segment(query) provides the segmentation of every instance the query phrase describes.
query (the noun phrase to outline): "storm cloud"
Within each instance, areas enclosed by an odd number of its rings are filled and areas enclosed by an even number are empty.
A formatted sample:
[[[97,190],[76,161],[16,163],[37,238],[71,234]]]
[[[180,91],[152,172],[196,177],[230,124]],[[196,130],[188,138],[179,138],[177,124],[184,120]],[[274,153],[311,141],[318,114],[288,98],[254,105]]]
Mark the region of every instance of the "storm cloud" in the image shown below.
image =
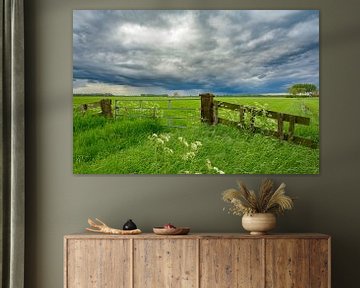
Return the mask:
[[[135,11],[125,10],[75,10],[73,16],[73,93],[96,93],[101,92],[118,94],[163,93],[171,93],[179,91],[186,95],[207,91],[221,94],[286,92],[287,87],[294,83],[310,83],[319,84],[319,12],[313,10],[301,11],[293,10],[289,11],[263,10],[259,11],[245,10],[234,11],[160,10]]]

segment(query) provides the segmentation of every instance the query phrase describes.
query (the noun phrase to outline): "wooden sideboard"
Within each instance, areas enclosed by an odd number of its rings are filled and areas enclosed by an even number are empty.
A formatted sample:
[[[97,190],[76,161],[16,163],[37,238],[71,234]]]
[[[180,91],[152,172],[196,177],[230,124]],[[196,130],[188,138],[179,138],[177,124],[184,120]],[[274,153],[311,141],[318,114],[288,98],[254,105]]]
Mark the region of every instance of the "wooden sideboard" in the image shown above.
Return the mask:
[[[67,235],[64,239],[64,288],[171,288],[175,287],[188,288],[240,288],[327,288],[331,287],[330,237],[322,234],[275,234],[260,236],[252,236],[245,234],[207,234],[203,233],[180,236],[160,236],[153,234],[144,234],[133,236],[121,236],[90,234]]]

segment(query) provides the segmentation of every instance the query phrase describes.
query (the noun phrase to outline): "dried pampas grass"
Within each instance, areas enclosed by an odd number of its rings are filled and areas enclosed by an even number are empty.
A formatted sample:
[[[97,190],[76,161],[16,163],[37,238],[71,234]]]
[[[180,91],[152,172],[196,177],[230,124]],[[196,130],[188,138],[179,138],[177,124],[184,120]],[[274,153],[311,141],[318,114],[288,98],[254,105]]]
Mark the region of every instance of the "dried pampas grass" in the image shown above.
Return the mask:
[[[275,191],[273,188],[274,184],[272,180],[268,179],[264,179],[261,183],[258,194],[247,188],[244,182],[240,181],[238,183],[238,189],[233,189],[235,188],[228,189],[222,193],[222,199],[226,202],[232,204],[228,211],[235,215],[249,215],[257,213],[266,213],[283,214],[287,210],[293,209],[294,205],[294,199],[287,195],[285,195],[285,190],[286,186],[283,182]]]

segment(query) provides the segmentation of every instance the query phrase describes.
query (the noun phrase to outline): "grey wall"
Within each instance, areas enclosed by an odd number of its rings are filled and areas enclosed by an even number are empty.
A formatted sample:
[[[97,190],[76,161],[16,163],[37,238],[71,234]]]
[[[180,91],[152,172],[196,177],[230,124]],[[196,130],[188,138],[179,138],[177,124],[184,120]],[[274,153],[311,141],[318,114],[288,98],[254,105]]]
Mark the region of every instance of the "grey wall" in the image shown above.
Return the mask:
[[[288,186],[288,192],[299,197],[295,210],[280,219],[278,232],[321,232],[333,235],[333,287],[358,287],[360,248],[359,210],[360,196],[360,154],[359,117],[360,97],[358,92],[360,59],[360,23],[357,16],[360,6],[358,1],[315,0],[311,1],[281,0],[214,1],[136,0],[129,1],[121,0],[104,1],[86,0],[29,0],[25,2],[26,14],[26,80],[27,128],[26,137],[27,167],[26,250],[26,287],[43,288],[62,288],[63,234],[83,231],[88,216],[98,217],[115,226],[119,226],[131,216],[142,229],[149,231],[151,227],[169,221],[179,225],[190,225],[195,232],[240,232],[240,218],[223,213],[220,192],[234,185],[236,179],[240,178],[255,187],[263,176],[72,176],[72,9],[139,9],[143,8],[218,9],[285,9],[321,9],[321,174],[316,176],[277,176],[271,177],[278,183],[283,180]]]

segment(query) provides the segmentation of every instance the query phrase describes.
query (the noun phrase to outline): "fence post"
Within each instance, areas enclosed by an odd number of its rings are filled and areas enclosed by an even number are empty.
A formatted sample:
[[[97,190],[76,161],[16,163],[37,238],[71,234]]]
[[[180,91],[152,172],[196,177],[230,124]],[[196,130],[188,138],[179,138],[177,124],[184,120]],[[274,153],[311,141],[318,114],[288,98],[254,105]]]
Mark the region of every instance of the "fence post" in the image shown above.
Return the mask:
[[[289,132],[288,141],[292,141],[294,137],[295,123],[295,116],[291,115],[290,118],[289,128]]]
[[[139,104],[140,116],[139,118],[141,119],[143,114],[143,100],[139,100]]]
[[[118,100],[115,100],[114,103],[114,119],[116,119],[119,113],[119,109],[120,109],[118,106]]]
[[[170,98],[168,101],[168,111],[166,111],[170,113],[168,115],[170,115],[167,118],[167,122],[169,127],[173,126],[173,120],[171,114],[171,112],[170,112],[169,111],[171,111],[172,108],[172,101]]]
[[[284,139],[284,133],[283,129],[284,131],[283,115],[284,114],[280,113],[278,115],[278,138],[282,140]]]
[[[245,123],[244,116],[245,110],[243,106],[240,106],[239,111],[239,121],[240,121],[239,123],[241,128],[244,128],[245,127]]]
[[[111,99],[103,99],[100,101],[101,111],[102,109],[102,114],[106,117],[112,118],[113,116],[111,104],[111,101],[112,103]]]
[[[249,111],[250,113],[250,131],[254,132],[255,130],[255,113],[256,113],[254,108],[252,106]]]
[[[217,107],[218,106],[214,107],[214,102],[213,98],[215,97],[213,94],[209,93],[204,93],[206,94],[202,94],[198,95],[201,97],[201,121],[204,122],[205,122],[211,125],[214,124],[216,124],[215,121],[217,113],[217,111],[215,111]]]
[[[80,107],[81,112],[85,113],[88,109],[88,104],[82,104]]]
[[[218,107],[219,105],[217,101],[214,101],[213,104],[213,123],[214,125],[218,124]]]

